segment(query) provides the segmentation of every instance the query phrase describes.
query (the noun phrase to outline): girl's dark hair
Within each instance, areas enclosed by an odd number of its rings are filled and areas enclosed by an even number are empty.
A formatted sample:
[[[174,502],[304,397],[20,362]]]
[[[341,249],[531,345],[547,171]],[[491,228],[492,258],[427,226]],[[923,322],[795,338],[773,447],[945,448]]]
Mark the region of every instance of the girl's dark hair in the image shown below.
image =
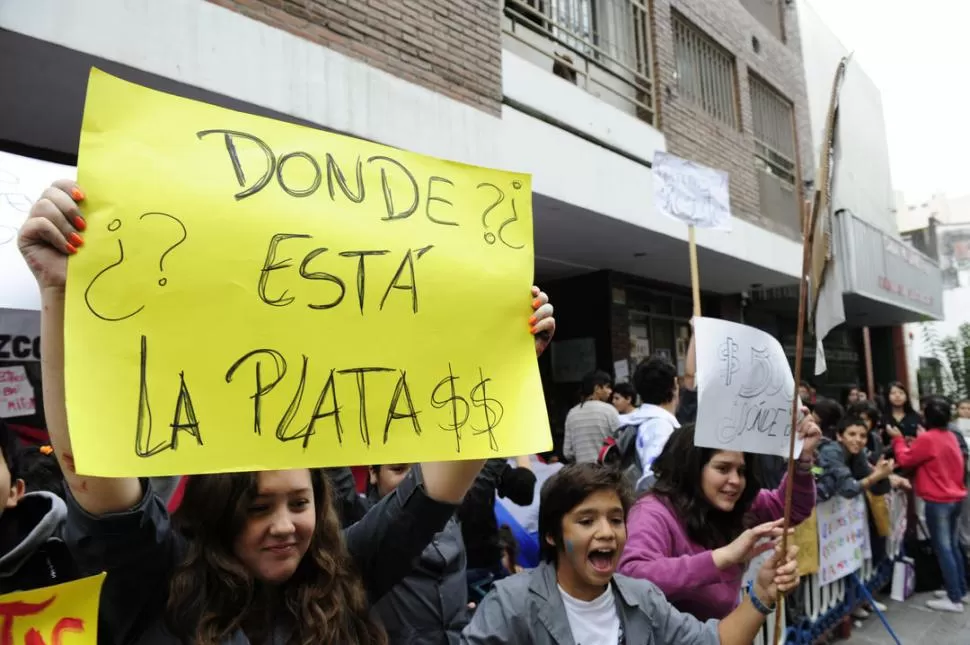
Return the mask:
[[[278,605],[266,607],[259,592],[259,584],[233,553],[233,541],[247,522],[247,511],[258,490],[258,473],[252,472],[194,476],[188,480],[181,504],[173,517],[175,528],[187,538],[186,554],[171,579],[166,614],[167,627],[185,642],[195,645],[218,645],[238,629],[245,629],[251,642],[270,641],[274,625],[259,622],[269,615],[295,629],[289,642],[294,645],[309,645],[317,643],[359,643],[367,645],[386,645],[386,634],[370,617],[367,596],[343,540],[339,517],[333,508],[330,482],[321,470],[309,470],[317,517],[309,548],[292,577],[282,587]]]
[[[708,549],[719,548],[731,542],[752,524],[748,512],[760,489],[754,476],[755,455],[743,452],[746,478],[745,486],[732,512],[725,512],[713,506],[702,492],[701,483],[704,467],[720,450],[694,446],[695,427],[691,423],[675,430],[668,440],[662,452],[652,466],[656,480],[650,493],[660,498],[668,504],[682,523],[690,540]]]
[[[19,477],[24,480],[26,492],[46,491],[65,499],[64,481],[63,474],[55,456],[51,450],[50,446],[29,446],[22,451],[19,460]]]
[[[633,500],[632,492],[624,474],[611,467],[595,463],[578,463],[564,467],[546,481],[541,488],[538,528],[542,557],[544,561],[553,563],[557,561],[558,551],[563,548],[563,518],[592,494],[601,491],[614,491],[619,496],[624,512],[624,520]],[[553,545],[547,542],[547,537],[552,537]]]
[[[889,383],[886,389],[886,411],[887,416],[891,416],[892,412],[892,405],[889,396],[893,388],[898,388],[904,393],[906,398],[902,407],[905,414],[912,411],[915,415],[917,412],[913,404],[912,399],[907,389],[902,382],[894,381]]]
[[[874,429],[878,428],[882,416],[882,412],[876,402],[871,400],[865,400],[853,404],[848,407],[846,411],[846,416],[860,418],[864,420],[867,418],[872,420]]]
[[[517,563],[518,553],[518,544],[511,529],[507,524],[503,524],[499,529],[498,535],[500,546],[504,552],[508,557],[513,570],[511,573],[514,573],[514,568]]]
[[[823,397],[817,400],[813,409],[814,414],[818,417],[820,430],[825,437],[832,439],[835,437],[835,430],[844,415],[844,408],[835,400]]]

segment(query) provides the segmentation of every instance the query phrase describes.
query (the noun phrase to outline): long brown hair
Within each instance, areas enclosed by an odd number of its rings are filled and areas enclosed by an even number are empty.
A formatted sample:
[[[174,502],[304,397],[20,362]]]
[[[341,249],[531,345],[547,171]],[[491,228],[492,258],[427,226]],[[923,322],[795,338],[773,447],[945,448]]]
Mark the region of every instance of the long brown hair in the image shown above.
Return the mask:
[[[272,607],[267,606],[259,584],[233,553],[233,541],[245,525],[248,507],[257,494],[258,474],[254,472],[193,476],[186,485],[183,499],[173,518],[176,529],[187,539],[186,553],[171,579],[165,619],[168,629],[185,642],[195,645],[217,645],[238,629],[244,629],[252,642],[255,636],[269,640],[276,623],[281,619],[293,631],[289,642],[294,645],[310,645],[314,643],[342,643],[368,645],[386,645],[386,634],[370,617],[367,596],[344,543],[338,517],[332,506],[331,488],[326,476],[319,470],[310,470],[317,517],[309,548],[292,577],[281,587],[279,597]]]

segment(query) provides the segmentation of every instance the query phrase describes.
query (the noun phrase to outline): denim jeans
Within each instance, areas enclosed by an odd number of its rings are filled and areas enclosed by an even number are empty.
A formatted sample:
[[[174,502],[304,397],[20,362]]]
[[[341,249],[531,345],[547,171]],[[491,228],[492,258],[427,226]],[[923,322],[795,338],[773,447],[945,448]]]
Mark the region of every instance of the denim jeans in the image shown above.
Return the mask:
[[[940,566],[948,598],[958,604],[967,593],[965,565],[958,539],[960,513],[963,502],[945,503],[937,503],[926,501],[925,506],[925,515],[932,544]]]

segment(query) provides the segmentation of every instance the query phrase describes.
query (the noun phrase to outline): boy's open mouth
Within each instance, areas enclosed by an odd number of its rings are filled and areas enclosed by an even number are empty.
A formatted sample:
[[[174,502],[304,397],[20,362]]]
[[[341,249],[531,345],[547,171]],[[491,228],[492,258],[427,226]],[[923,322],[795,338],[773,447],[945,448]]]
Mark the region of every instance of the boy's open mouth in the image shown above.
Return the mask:
[[[616,551],[612,549],[595,549],[589,552],[588,558],[593,568],[598,572],[609,572],[613,567],[613,562]]]

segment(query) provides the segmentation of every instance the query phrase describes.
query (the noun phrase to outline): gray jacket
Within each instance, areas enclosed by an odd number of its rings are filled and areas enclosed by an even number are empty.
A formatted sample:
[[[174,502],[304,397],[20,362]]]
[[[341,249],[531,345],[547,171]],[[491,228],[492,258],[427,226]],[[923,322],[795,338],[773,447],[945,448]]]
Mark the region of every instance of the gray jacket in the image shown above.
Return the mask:
[[[471,645],[498,645],[508,643],[519,645],[575,645],[570,629],[565,607],[558,588],[555,566],[544,561],[536,569],[501,580],[483,601],[463,633],[461,643]],[[616,574],[613,578],[612,587],[621,622],[625,645],[718,645],[717,621],[702,622],[688,614],[681,613],[668,603],[661,591],[650,582]]]

